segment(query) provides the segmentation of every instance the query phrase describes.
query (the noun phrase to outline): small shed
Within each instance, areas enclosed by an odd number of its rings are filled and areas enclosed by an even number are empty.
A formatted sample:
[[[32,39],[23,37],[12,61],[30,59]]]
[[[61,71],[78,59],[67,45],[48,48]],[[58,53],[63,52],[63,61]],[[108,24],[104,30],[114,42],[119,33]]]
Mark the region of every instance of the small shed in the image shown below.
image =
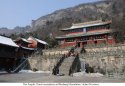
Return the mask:
[[[14,40],[15,43],[20,46],[27,47],[29,46],[27,45],[32,43],[31,42],[24,38],[16,38],[18,39]]]
[[[19,47],[18,52],[18,56],[20,56],[20,58],[23,54],[24,57],[28,57],[28,56],[33,54],[36,50],[35,48],[28,47],[29,44],[32,44],[32,42],[27,40],[28,39],[22,38],[18,38],[15,40],[14,41]]]
[[[9,37],[0,36],[0,70],[4,70],[8,72],[11,72],[9,71],[13,70],[14,66],[15,67],[17,56],[19,54],[17,54],[19,46],[15,44],[12,40],[13,39],[7,38]]]
[[[0,58],[3,57],[5,57],[14,58],[14,57],[16,53],[14,53],[18,50],[16,49],[20,47],[12,41],[12,39],[2,36],[0,36]]]
[[[28,47],[40,49],[45,49],[48,44],[48,43],[44,41],[33,37],[29,37],[27,40],[31,42],[32,42],[32,43],[28,45]]]
[[[48,44],[48,43],[42,40],[35,38],[35,39],[37,42],[37,48],[40,48],[45,49]]]
[[[28,57],[28,56],[33,54],[36,50],[35,48],[30,48],[21,46],[19,49],[21,50],[19,51],[23,51],[24,55],[24,57]]]

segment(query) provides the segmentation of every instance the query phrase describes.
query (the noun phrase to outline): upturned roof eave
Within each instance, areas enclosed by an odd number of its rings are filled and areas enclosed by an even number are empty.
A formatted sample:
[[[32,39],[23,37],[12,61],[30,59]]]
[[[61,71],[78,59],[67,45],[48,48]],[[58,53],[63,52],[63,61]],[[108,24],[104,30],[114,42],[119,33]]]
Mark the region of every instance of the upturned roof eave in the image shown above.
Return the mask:
[[[88,33],[84,34],[86,33],[82,34],[75,35],[65,36],[67,35],[61,36],[55,38],[58,39],[71,38],[78,37],[85,36],[98,35],[109,33],[111,33],[111,31],[106,31],[108,32],[102,32],[92,33]]]
[[[85,25],[73,26],[69,28],[61,29],[61,31],[65,31],[70,30],[81,28],[89,27],[102,25],[111,24],[111,22],[102,22],[100,23],[93,24],[87,25]]]

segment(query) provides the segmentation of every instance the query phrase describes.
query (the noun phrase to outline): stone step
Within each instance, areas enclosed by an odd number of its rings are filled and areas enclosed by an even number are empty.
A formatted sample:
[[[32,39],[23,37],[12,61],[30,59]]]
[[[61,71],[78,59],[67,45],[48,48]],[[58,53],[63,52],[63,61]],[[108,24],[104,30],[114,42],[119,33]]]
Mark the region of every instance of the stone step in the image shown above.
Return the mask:
[[[68,75],[69,73],[70,67],[71,67],[73,62],[75,58],[76,57],[69,57],[65,59],[62,64],[59,68],[59,73],[62,74]]]

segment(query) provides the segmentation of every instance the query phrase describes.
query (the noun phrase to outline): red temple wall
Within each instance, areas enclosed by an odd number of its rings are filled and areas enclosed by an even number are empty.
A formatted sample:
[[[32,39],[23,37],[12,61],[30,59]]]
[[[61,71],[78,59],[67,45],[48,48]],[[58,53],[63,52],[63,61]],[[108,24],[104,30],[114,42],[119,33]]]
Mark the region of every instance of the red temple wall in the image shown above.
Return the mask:
[[[101,44],[106,43],[111,44],[115,44],[115,39],[112,39],[100,40],[97,39],[96,42],[93,40],[88,40],[85,44],[84,42],[80,42],[80,47],[81,47],[87,44]],[[60,45],[61,47],[62,48],[71,46],[75,46],[76,44],[76,42],[65,42],[65,43]]]
[[[112,39],[108,39],[108,44],[115,44],[115,39],[114,38]]]
[[[94,41],[93,40],[89,40],[88,39],[87,44],[94,44]]]
[[[97,40],[97,44],[102,44],[103,43],[107,41],[105,40]]]
[[[106,43],[111,44],[115,44],[115,39],[114,38],[110,38],[109,40],[108,35],[104,35],[104,39],[97,39],[93,40],[93,37],[95,36],[91,36],[88,38],[90,39],[85,42],[79,42],[80,40],[80,38],[76,38],[74,39],[78,41],[77,42],[81,43],[78,45],[81,47],[87,44],[98,44],[96,45],[101,44],[105,44]],[[70,46],[72,46],[76,45],[76,41],[72,42],[65,42],[59,46],[63,47],[62,48]]]
[[[62,48],[72,46],[76,45],[76,42],[65,42],[65,43],[60,45],[61,47]]]
[[[85,33],[83,32],[70,32],[65,35],[68,35],[79,34]]]

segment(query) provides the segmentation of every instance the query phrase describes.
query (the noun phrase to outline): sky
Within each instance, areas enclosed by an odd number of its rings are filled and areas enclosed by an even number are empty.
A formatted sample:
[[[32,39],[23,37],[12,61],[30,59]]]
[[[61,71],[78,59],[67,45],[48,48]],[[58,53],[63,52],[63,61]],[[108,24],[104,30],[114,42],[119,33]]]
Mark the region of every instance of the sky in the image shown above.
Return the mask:
[[[57,10],[66,8],[75,6],[83,3],[86,3],[98,1],[100,0],[0,0],[0,28],[2,27],[6,27],[10,29],[12,29],[17,26],[21,26],[22,27],[28,25],[30,25],[32,20],[35,20],[42,16],[49,14]]]

